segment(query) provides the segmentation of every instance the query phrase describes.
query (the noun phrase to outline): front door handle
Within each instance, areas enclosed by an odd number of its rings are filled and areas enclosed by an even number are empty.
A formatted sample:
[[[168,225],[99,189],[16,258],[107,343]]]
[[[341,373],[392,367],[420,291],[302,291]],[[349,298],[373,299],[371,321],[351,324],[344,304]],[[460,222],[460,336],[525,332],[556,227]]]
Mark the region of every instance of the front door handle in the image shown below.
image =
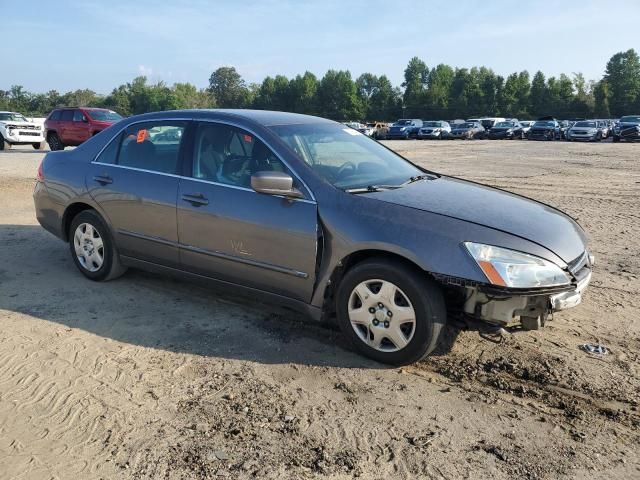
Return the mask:
[[[94,181],[104,185],[113,183],[113,179],[110,176],[106,175],[97,175],[93,177]]]
[[[193,194],[183,194],[182,196],[182,200],[190,203],[195,206],[199,206],[208,205],[209,203],[208,199],[202,194],[200,193],[197,193]]]

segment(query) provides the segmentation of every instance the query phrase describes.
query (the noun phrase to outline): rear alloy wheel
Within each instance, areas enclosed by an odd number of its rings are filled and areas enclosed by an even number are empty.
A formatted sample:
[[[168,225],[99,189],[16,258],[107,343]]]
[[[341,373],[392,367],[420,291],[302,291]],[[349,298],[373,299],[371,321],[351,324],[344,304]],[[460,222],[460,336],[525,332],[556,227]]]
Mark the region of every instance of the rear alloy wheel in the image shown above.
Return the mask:
[[[380,362],[395,365],[406,365],[420,360],[433,351],[436,346],[440,332],[446,321],[446,310],[442,294],[438,286],[423,274],[403,264],[383,259],[374,259],[359,264],[348,271],[340,284],[337,297],[337,310],[340,327],[358,351],[368,357]]]
[[[49,134],[47,140],[48,145],[49,143],[50,150],[55,151],[63,150],[64,146],[61,141],[57,134],[55,132]]]
[[[88,278],[95,281],[107,281],[121,276],[127,269],[121,265],[118,253],[112,240],[108,229],[99,214],[93,210],[86,210],[79,213],[73,220],[69,232],[69,244],[73,260],[79,270]]]

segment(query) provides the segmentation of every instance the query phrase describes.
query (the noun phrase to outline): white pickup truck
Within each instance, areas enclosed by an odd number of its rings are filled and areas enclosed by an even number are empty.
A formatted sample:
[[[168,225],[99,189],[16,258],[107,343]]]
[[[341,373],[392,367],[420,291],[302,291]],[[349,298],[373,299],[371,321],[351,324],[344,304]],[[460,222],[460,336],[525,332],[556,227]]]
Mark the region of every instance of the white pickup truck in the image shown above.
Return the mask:
[[[41,150],[45,148],[44,126],[29,120],[21,114],[13,112],[0,111],[0,150],[9,149],[14,145],[32,145],[34,149]]]

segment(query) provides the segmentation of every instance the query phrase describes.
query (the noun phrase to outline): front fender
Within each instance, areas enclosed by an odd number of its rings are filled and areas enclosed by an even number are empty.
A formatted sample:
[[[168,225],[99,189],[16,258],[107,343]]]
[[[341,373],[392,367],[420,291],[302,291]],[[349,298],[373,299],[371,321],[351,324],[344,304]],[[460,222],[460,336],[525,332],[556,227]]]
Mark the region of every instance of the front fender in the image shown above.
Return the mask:
[[[312,305],[322,307],[326,289],[333,273],[348,256],[366,250],[375,250],[400,256],[427,272],[435,275],[450,276],[475,282],[486,283],[487,279],[463,246],[463,242],[470,241],[504,247],[538,256],[561,265],[562,260],[546,248],[520,237],[484,226],[442,215],[380,201],[371,198],[339,192],[328,202],[319,199],[319,216],[323,231],[323,253],[318,274],[318,281],[312,299]]]

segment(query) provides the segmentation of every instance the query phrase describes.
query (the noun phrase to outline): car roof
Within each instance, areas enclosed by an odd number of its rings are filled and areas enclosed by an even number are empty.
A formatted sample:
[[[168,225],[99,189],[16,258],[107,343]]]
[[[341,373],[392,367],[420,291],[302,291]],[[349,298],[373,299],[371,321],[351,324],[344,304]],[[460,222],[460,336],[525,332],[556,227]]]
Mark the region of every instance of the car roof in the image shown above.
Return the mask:
[[[194,109],[190,110],[173,110],[143,114],[133,117],[128,117],[140,120],[162,118],[169,116],[182,118],[205,119],[244,119],[265,126],[323,123],[331,124],[336,123],[331,120],[308,115],[293,113],[276,111],[241,109]]]

